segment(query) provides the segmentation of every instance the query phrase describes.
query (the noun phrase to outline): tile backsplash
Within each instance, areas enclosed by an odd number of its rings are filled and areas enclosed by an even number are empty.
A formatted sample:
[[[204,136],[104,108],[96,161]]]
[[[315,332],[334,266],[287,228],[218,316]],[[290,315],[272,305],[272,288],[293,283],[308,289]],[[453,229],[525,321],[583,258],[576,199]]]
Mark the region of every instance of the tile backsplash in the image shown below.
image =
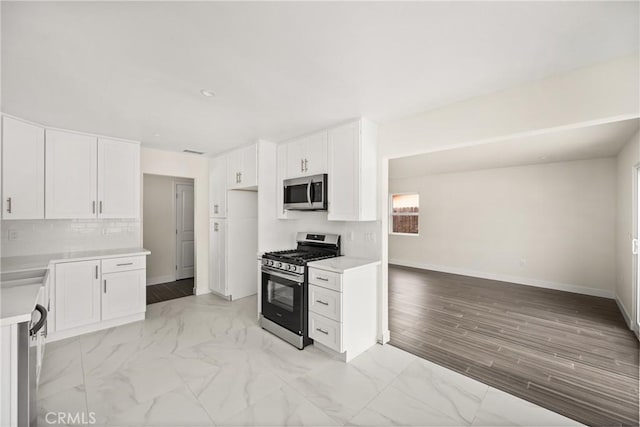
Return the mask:
[[[139,220],[117,220],[76,219],[72,220],[5,220],[0,222],[1,236],[1,256],[3,257],[79,251],[86,250],[97,250],[136,247],[141,246],[141,228]]]

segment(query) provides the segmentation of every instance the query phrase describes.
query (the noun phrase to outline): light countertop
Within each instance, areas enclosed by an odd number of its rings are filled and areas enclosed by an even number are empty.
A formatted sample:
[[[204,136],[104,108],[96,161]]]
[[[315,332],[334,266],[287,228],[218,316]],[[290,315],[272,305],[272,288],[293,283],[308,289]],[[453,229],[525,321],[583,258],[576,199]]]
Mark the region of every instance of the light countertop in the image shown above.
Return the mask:
[[[339,257],[331,258],[310,262],[307,264],[309,267],[342,274],[343,273],[348,270],[356,269],[372,265],[378,265],[382,262],[378,260],[351,257],[347,256],[341,256]]]
[[[89,251],[80,251],[24,256],[6,257],[0,258],[0,270],[2,273],[27,271],[43,269],[47,269],[50,263],[55,263],[117,257],[144,255],[150,254],[149,250],[142,248],[123,248],[121,249],[93,250]]]
[[[25,322],[31,320],[31,315],[39,298],[40,292],[44,289],[43,284],[46,279],[48,272],[47,268],[24,273],[4,273],[1,275],[0,290],[0,326],[5,326],[17,323]]]

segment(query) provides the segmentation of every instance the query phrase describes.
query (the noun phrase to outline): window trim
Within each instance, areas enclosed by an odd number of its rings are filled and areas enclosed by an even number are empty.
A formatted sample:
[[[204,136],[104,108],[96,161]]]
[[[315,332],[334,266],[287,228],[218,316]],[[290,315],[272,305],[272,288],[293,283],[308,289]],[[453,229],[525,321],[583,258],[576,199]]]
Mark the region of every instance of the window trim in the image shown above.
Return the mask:
[[[406,212],[398,213],[394,215],[393,210],[393,196],[402,195],[416,195],[420,197],[420,192],[389,192],[388,201],[388,210],[389,214],[388,223],[388,234],[396,236],[405,236],[420,237],[420,228],[422,227],[418,226],[418,233],[393,232],[393,216],[416,216],[420,217],[420,211],[416,213]]]

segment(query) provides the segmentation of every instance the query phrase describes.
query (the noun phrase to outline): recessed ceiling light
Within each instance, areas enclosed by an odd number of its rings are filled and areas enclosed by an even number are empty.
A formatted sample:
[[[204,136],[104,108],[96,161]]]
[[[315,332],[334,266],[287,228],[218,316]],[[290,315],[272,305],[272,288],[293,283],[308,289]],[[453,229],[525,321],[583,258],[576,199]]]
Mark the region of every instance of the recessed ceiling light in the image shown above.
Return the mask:
[[[154,136],[157,137],[162,136],[158,133],[154,133]]]
[[[201,89],[200,92],[203,96],[208,97],[213,97],[215,96],[215,92],[211,90]]]

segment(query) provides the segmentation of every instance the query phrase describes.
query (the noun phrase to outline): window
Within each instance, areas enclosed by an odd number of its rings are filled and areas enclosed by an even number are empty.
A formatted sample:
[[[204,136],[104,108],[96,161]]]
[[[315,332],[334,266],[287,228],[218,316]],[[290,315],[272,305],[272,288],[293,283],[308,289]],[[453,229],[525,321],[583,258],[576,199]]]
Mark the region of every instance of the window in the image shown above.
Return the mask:
[[[393,194],[391,197],[391,217],[392,233],[407,234],[418,234],[419,230],[419,195],[414,193],[410,194]]]

